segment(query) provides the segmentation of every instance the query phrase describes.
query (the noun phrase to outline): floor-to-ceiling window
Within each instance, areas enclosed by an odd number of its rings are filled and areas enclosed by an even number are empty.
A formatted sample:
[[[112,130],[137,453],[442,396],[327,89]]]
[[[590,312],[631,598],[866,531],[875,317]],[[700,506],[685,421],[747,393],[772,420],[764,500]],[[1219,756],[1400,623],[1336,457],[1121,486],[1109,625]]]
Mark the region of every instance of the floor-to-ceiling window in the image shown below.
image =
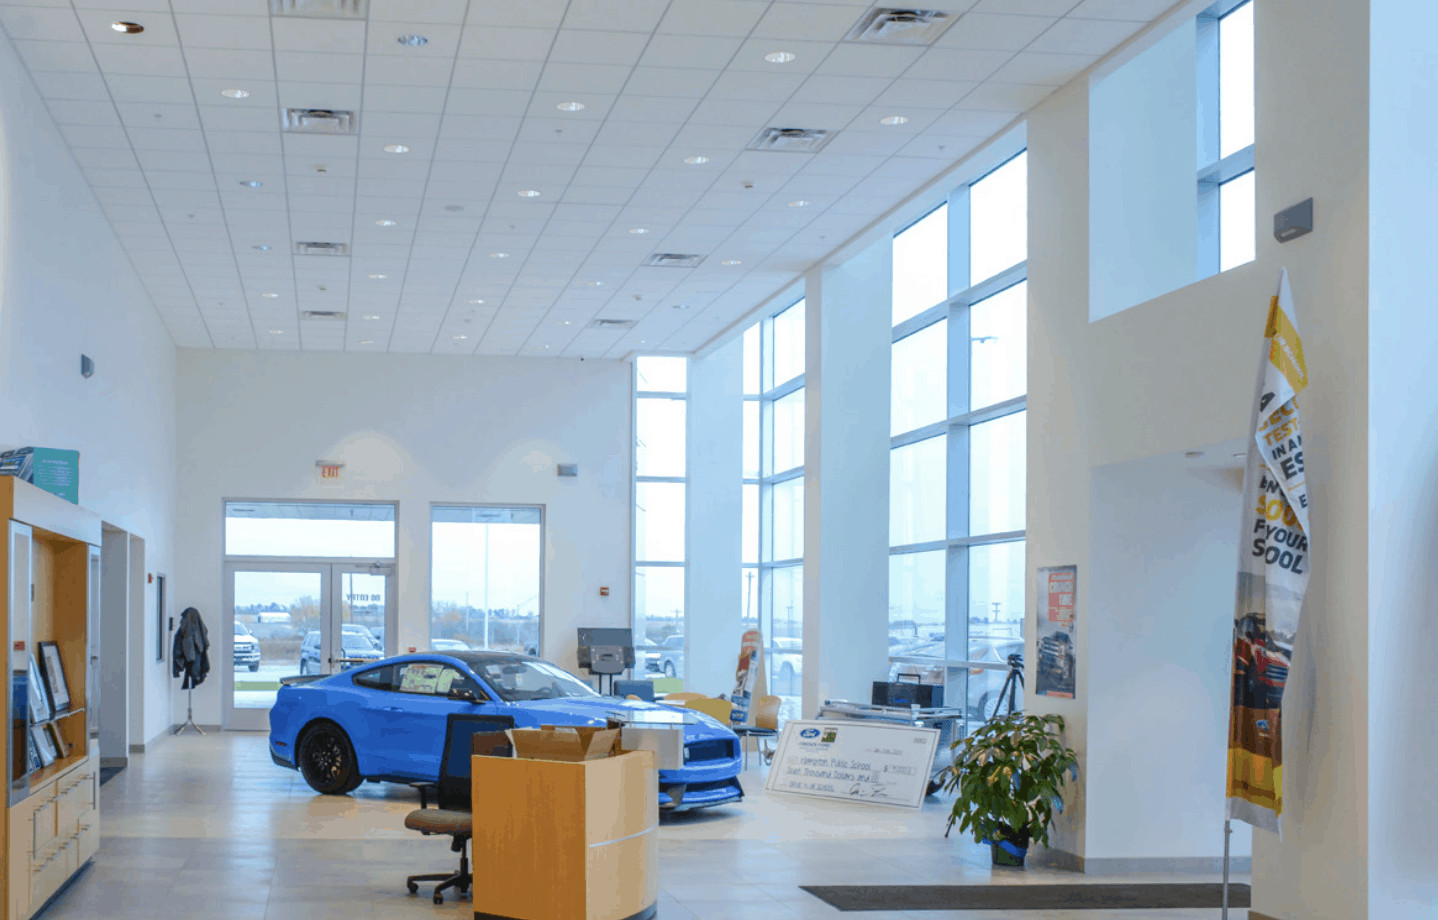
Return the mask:
[[[441,504],[431,508],[431,647],[437,650],[498,649],[537,655],[541,646],[543,511],[539,506],[502,506]]]
[[[798,715],[802,691],[803,572],[805,301],[800,299],[747,330],[744,339],[744,377],[742,593],[744,628],[760,628],[765,643],[766,683],[770,692],[783,698],[785,714]]]
[[[1024,597],[1027,179],[1025,153],[1020,153],[979,179],[960,187],[894,238],[890,493],[889,646],[895,669],[945,683],[948,704],[967,705],[974,716],[993,710],[1005,672],[962,665],[967,661],[1001,662],[1022,648]]]
[[[685,543],[687,358],[643,355],[635,360],[635,400],[634,631],[637,676],[683,677],[685,669]]]

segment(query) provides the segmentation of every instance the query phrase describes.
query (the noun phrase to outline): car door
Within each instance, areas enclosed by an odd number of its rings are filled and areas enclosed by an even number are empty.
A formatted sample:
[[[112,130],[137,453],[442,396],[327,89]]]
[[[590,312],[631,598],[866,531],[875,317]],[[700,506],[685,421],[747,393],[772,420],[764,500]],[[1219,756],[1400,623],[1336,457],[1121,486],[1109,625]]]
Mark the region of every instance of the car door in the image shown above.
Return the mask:
[[[483,714],[494,709],[474,680],[454,665],[442,661],[419,660],[394,664],[393,687],[389,692],[374,694],[367,704],[367,721],[378,729],[376,764],[383,764],[384,775],[432,780],[437,779],[449,714],[461,712]],[[452,688],[470,689],[482,702],[473,703],[448,697]]]

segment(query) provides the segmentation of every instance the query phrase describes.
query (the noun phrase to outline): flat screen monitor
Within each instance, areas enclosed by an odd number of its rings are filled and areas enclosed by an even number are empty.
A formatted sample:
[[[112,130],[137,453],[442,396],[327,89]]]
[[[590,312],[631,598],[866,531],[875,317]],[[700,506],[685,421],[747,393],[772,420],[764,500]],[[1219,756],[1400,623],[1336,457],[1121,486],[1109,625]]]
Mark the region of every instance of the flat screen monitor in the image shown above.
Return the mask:
[[[578,646],[582,648],[609,647],[625,648],[633,646],[632,630],[628,628],[591,628],[580,627],[578,631]]]

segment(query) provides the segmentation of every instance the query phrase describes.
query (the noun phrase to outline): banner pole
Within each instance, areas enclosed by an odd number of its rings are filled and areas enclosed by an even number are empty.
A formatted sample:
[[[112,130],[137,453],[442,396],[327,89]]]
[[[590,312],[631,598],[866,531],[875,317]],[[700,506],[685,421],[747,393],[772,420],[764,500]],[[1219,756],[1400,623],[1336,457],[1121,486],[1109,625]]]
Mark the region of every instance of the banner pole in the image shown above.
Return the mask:
[[[1224,832],[1222,896],[1222,920],[1228,920],[1229,912],[1230,859],[1231,819],[1225,819],[1224,826]]]

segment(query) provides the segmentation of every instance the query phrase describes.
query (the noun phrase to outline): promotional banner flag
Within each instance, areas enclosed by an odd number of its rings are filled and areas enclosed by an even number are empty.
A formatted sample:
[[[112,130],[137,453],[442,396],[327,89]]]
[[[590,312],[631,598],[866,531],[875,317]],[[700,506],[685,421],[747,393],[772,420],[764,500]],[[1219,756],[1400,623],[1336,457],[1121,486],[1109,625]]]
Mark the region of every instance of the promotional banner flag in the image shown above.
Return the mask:
[[[1311,565],[1309,511],[1304,467],[1301,424],[1297,395],[1307,386],[1307,374],[1286,268],[1269,308],[1253,412],[1244,481],[1232,661],[1232,685],[1227,768],[1227,815],[1255,826],[1279,832],[1282,807],[1281,704]]]
[[[752,701],[762,692],[760,687],[762,654],[762,635],[758,629],[746,631],[741,640],[741,647],[736,668],[735,687],[731,697],[733,704],[731,715],[731,723],[735,725],[747,725]]]

